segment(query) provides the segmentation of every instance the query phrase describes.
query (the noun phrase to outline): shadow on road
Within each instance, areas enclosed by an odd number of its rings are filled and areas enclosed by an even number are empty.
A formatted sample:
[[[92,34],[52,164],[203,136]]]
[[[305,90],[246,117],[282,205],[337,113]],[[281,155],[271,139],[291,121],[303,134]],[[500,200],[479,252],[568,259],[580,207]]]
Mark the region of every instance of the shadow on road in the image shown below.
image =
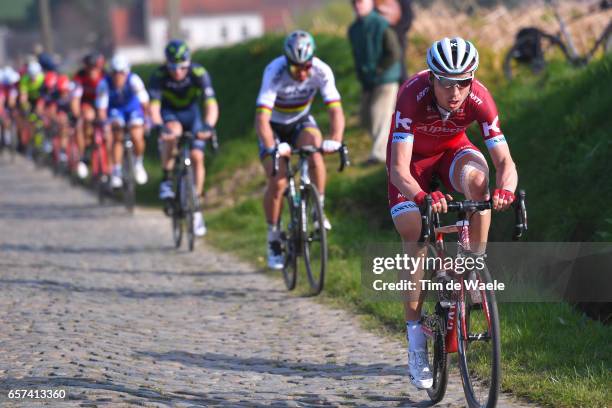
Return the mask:
[[[270,290],[260,290],[256,288],[248,287],[242,287],[241,290],[231,289],[222,289],[216,290],[206,289],[193,291],[186,289],[182,291],[140,291],[129,288],[116,287],[114,288],[92,287],[79,286],[68,282],[63,282],[50,280],[20,279],[0,279],[0,285],[15,286],[25,286],[51,292],[55,292],[59,290],[84,293],[107,294],[113,296],[118,296],[135,299],[145,299],[166,298],[168,299],[190,297],[195,297],[203,299],[213,299],[217,301],[229,300],[231,298],[244,298],[249,294],[260,292],[264,295],[273,292]],[[233,299],[232,302],[237,301]]]

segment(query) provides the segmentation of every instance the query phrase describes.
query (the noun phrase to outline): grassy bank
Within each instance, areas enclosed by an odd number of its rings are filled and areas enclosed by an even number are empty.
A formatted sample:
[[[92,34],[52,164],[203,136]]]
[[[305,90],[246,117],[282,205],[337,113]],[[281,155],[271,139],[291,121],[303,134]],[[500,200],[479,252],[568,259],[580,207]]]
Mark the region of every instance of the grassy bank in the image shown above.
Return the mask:
[[[611,172],[609,130],[612,124],[609,108],[612,104],[612,95],[605,86],[612,78],[612,57],[577,72],[561,65],[551,67],[545,77],[509,84],[497,79],[490,87],[498,103],[502,128],[507,136],[521,177],[521,186],[528,190],[531,229],[528,236],[530,241],[609,240],[612,236],[612,211],[611,207],[584,204],[603,202],[612,197],[612,186],[600,177]],[[566,304],[502,304],[500,308],[503,338],[503,389],[537,402],[556,407],[602,407],[611,405],[609,373],[612,369],[612,354],[608,345],[612,329],[586,318]],[[360,90],[354,76],[349,47],[344,39],[324,36],[317,38],[319,55],[333,67],[349,121],[346,138],[356,165],[340,175],[335,172],[336,157],[327,159],[330,178],[327,193],[326,210],[334,226],[329,238],[330,256],[329,272],[323,297],[351,309],[374,316],[378,322],[398,332],[403,330],[402,308],[399,304],[370,302],[360,295],[360,265],[363,248],[369,242],[398,242],[386,206],[386,176],[383,168],[360,166],[368,147],[367,138],[357,126],[357,110]],[[254,104],[264,65],[280,53],[281,38],[270,37],[237,46],[195,54],[211,73],[221,108],[219,129],[222,151],[208,162],[209,186],[213,186],[256,161],[256,139],[253,129]],[[207,215],[210,234],[206,239],[220,248],[233,251],[261,266],[265,252],[265,225],[260,200],[246,198],[235,206]],[[501,241],[509,236],[511,215],[495,216],[491,239]],[[328,129],[325,111],[318,101],[313,110],[323,130]],[[156,181],[155,177],[141,196],[148,202],[156,195]],[[492,78],[498,74],[484,64],[481,77]],[[472,140],[479,142],[480,136],[476,129],[470,129]],[[259,188],[262,184],[249,179],[250,186]],[[153,155],[147,165],[156,165]]]

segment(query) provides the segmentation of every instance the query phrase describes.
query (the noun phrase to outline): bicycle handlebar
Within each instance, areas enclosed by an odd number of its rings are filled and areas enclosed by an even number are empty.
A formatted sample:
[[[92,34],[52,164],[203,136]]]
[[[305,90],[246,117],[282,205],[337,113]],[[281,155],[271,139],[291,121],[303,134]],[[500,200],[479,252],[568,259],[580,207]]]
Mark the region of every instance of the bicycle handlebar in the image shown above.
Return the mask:
[[[516,198],[512,205],[514,209],[515,219],[515,224],[512,239],[515,241],[522,237],[523,233],[528,230],[526,204],[526,191],[519,189]],[[493,204],[492,199],[485,201],[474,201],[470,200],[458,201],[452,201],[447,204],[448,211],[453,212],[484,211],[482,210],[492,209]],[[432,226],[433,216],[432,206],[433,201],[429,193],[425,198],[424,206],[420,209],[421,214],[422,224],[421,236],[425,241],[432,236],[433,230]]]
[[[316,147],[311,145],[307,145],[299,148],[291,149],[291,155],[298,155],[302,157],[305,157],[315,153],[323,153],[322,147]],[[348,152],[348,148],[346,144],[342,143],[341,147],[335,152],[340,154],[340,164],[338,170],[341,173],[350,163]],[[279,169],[280,155],[277,148],[275,148],[273,153],[269,153],[273,158],[273,163],[272,176],[276,176]]]

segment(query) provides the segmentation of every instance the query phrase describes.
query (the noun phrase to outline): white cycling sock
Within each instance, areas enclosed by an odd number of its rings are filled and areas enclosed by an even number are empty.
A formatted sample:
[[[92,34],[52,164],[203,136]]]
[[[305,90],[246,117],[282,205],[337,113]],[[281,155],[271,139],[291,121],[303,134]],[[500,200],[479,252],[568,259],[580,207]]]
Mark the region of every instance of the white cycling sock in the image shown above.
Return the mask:
[[[278,225],[276,224],[268,224],[268,242],[271,242],[279,240],[280,236],[280,229]]]
[[[321,207],[323,208],[324,206],[325,196],[324,194],[320,194],[320,199]]]
[[[406,321],[408,348],[409,352],[420,351],[426,351],[426,339],[425,335],[422,330],[420,322],[417,320],[412,321]]]
[[[143,156],[136,156],[135,159],[135,164],[138,165],[142,165],[143,163]]]

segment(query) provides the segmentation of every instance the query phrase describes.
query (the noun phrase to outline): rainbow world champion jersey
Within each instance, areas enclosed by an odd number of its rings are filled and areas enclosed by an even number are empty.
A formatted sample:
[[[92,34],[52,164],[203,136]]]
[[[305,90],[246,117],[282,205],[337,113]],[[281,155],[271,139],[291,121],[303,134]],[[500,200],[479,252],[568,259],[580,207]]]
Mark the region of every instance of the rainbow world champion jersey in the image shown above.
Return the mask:
[[[313,64],[310,75],[305,81],[299,82],[292,78],[289,72],[286,59],[283,55],[272,61],[265,69],[261,87],[257,101],[257,111],[267,111],[272,113],[271,122],[282,124],[290,124],[308,114],[316,94],[319,90],[327,107],[340,106],[340,95],[336,87],[333,72],[328,65],[316,57],[312,59]]]

